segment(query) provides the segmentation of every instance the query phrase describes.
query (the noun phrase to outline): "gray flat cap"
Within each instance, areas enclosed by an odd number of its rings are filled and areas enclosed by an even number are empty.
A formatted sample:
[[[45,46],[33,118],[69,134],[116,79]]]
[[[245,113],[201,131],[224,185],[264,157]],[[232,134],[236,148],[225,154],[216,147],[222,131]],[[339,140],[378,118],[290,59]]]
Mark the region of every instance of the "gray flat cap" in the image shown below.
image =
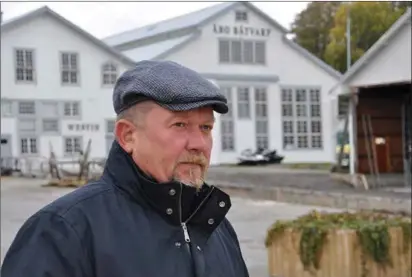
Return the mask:
[[[120,76],[115,85],[113,95],[113,104],[116,114],[139,102],[146,100],[152,100],[164,108],[174,111],[184,111],[207,106],[211,106],[217,113],[228,113],[227,98],[220,92],[219,88],[203,77],[198,73],[188,68],[174,62],[168,61],[142,61],[137,63],[135,67],[127,71]]]

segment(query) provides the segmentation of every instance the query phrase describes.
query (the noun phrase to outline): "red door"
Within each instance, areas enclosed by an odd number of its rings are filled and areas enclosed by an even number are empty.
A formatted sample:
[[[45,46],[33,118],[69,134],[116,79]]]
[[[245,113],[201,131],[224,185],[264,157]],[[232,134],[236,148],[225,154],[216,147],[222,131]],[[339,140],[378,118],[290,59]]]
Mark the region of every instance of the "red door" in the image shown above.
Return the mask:
[[[389,156],[388,141],[384,138],[375,138],[375,143],[376,155],[378,171],[380,173],[388,173],[389,171]]]

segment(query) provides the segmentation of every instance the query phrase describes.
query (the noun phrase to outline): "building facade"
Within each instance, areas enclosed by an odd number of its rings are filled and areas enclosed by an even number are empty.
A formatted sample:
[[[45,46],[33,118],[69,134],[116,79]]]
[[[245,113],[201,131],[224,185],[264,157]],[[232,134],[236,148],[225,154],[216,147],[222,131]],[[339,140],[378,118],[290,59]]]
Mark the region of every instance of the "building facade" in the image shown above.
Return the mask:
[[[287,38],[287,30],[254,6],[247,2],[226,2],[191,14],[122,33],[104,39],[105,42],[135,61],[150,59],[176,61],[197,71],[217,84],[229,99],[230,113],[221,116],[217,115],[212,163],[236,163],[241,152],[246,149],[268,148],[277,150],[280,154],[285,156],[284,162],[333,162],[335,158],[335,131],[332,114],[335,110],[330,104],[329,91],[340,78],[340,74]]]
[[[72,156],[85,147],[88,140],[92,140],[91,157],[106,157],[113,138],[114,115],[111,98],[114,80],[135,62],[143,60],[172,60],[194,69],[221,88],[228,99],[230,112],[222,116],[217,115],[211,164],[235,163],[243,150],[262,148],[276,149],[278,153],[285,156],[284,162],[333,162],[335,158],[335,122],[332,115],[337,111],[330,103],[330,91],[340,78],[340,74],[286,37],[287,30],[252,4],[245,2],[225,2],[193,13],[115,35],[99,41],[79,29],[47,8],[19,18],[20,24],[2,23],[2,67],[12,70],[2,70],[2,120],[1,129],[4,152],[14,157],[38,155],[48,157],[51,144],[58,157]],[[49,16],[38,16],[45,13]]]
[[[345,74],[332,92],[343,102],[349,103],[348,123],[349,143],[351,152],[350,173],[376,174],[395,173],[405,173],[405,184],[411,185],[412,181],[412,108],[411,66],[411,9],[409,8],[389,29]],[[346,112],[342,112],[336,124],[342,130]],[[351,92],[354,101],[348,101]],[[370,121],[370,128],[363,121]]]
[[[86,146],[89,138],[92,142],[91,157],[105,157],[107,145],[112,139],[112,135],[106,136],[113,127],[112,121],[115,115],[111,103],[113,85],[118,75],[135,63],[112,49],[47,8],[42,8],[21,17],[3,23],[1,27],[1,103],[1,154],[3,159],[10,157],[19,158],[28,158],[49,157],[52,148],[59,159],[76,157]]]

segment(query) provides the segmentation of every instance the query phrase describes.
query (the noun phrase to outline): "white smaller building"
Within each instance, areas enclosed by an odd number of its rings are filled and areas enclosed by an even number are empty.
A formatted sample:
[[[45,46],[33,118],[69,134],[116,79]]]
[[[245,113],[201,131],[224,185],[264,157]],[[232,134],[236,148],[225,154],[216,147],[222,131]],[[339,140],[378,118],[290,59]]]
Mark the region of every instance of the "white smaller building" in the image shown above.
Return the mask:
[[[10,157],[19,158],[49,158],[51,147],[59,159],[77,157],[80,151],[85,149],[87,142],[91,140],[91,158],[105,157],[113,138],[112,132],[115,115],[112,105],[112,92],[114,83],[119,75],[127,69],[133,66],[134,62],[46,7],[44,7],[14,19],[2,23],[1,29],[1,156],[3,160]]]
[[[389,172],[403,163],[406,173],[412,162],[412,123],[411,58],[411,8],[409,8],[378,40],[343,76],[330,92],[338,109],[338,117],[335,117],[335,124],[337,132],[343,131],[348,109],[349,109],[348,126],[350,154],[350,174],[365,171],[366,166],[358,166],[366,163],[365,144],[363,136],[361,116],[365,114],[375,114],[372,118],[372,122],[375,127],[374,131],[381,140],[386,141],[387,150],[381,152],[387,153],[384,158],[378,152],[377,157],[378,164],[382,161],[388,167],[382,166],[381,172]],[[385,106],[393,107],[394,114],[384,114],[376,115],[377,111],[383,110]],[[350,106],[348,100],[350,93],[354,94],[355,101]],[[392,95],[393,100],[382,94],[385,90]],[[403,104],[398,106],[392,102],[398,97],[396,101]],[[393,125],[402,126],[399,130],[394,129]],[[376,146],[378,150],[384,146]],[[366,92],[369,97],[364,97]],[[389,126],[393,127],[389,131]]]

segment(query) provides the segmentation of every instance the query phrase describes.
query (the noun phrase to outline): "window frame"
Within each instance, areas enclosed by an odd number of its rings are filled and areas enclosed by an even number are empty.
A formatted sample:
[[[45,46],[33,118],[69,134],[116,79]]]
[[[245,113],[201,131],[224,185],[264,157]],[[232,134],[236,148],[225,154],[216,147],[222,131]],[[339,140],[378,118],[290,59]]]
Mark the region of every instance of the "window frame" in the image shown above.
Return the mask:
[[[235,152],[236,150],[236,135],[234,115],[233,106],[234,106],[233,99],[234,91],[233,93],[234,87],[230,86],[221,86],[220,89],[222,93],[226,96],[227,100],[227,104],[229,108],[229,112],[220,116],[220,130],[221,142],[220,147],[222,152],[226,153]]]
[[[34,48],[20,47],[17,47],[13,48],[14,70],[14,75],[15,83],[18,84],[36,84],[37,82],[36,59],[36,51]],[[27,70],[31,70],[32,78],[32,80],[27,80],[27,78],[24,78],[24,80],[19,80],[18,77],[17,70],[20,69],[18,65],[17,56],[18,51],[23,51],[23,62],[24,64],[22,68],[23,69],[23,76],[26,76],[27,72],[25,74],[24,72]],[[32,62],[32,66],[27,68],[26,61],[26,52],[31,52]]]
[[[266,41],[257,39],[250,39],[228,38],[218,38],[217,49],[218,56],[218,60],[219,64],[232,65],[245,65],[262,66],[266,66],[267,62],[267,52]],[[252,43],[252,50],[253,62],[246,62],[244,57],[248,55],[246,55],[244,49],[246,43]],[[240,61],[234,61],[233,46],[234,43],[240,43],[239,53],[240,57]],[[261,52],[261,56],[263,57],[262,61],[257,61],[258,53],[256,47],[257,43],[263,45],[263,55]],[[222,43],[227,43],[228,51],[226,59],[223,56]]]
[[[81,85],[80,72],[80,55],[78,52],[70,51],[61,51],[59,52],[60,72],[60,82],[62,86],[79,86]],[[63,61],[64,55],[68,55],[68,60],[69,68],[64,68],[64,63]],[[71,60],[72,55],[76,57],[76,65],[75,69],[72,69]],[[63,73],[67,71],[69,73],[68,78],[68,82],[64,82]],[[71,78],[70,73],[76,73],[76,82],[71,82]]]
[[[113,87],[115,84],[119,76],[119,69],[117,64],[111,61],[105,61],[101,66],[101,85],[104,87]],[[112,81],[108,83],[105,83],[105,77],[107,75],[111,78],[108,78]],[[110,70],[106,70],[105,68],[106,66],[110,66],[111,67]],[[114,69],[114,70],[111,69],[115,68]],[[114,76],[114,81],[113,79]]]
[[[290,150],[324,150],[323,130],[322,107],[322,92],[320,87],[302,86],[300,87],[281,87],[281,100],[280,98],[282,125],[282,148],[287,151]],[[291,114],[286,113],[285,106],[291,107]],[[319,131],[313,131],[314,124],[319,125]],[[304,107],[304,113],[298,114],[299,107]],[[304,91],[305,98],[299,98],[298,95],[303,91]],[[313,115],[314,107],[318,107],[316,114]],[[290,126],[293,130],[288,130]]]

